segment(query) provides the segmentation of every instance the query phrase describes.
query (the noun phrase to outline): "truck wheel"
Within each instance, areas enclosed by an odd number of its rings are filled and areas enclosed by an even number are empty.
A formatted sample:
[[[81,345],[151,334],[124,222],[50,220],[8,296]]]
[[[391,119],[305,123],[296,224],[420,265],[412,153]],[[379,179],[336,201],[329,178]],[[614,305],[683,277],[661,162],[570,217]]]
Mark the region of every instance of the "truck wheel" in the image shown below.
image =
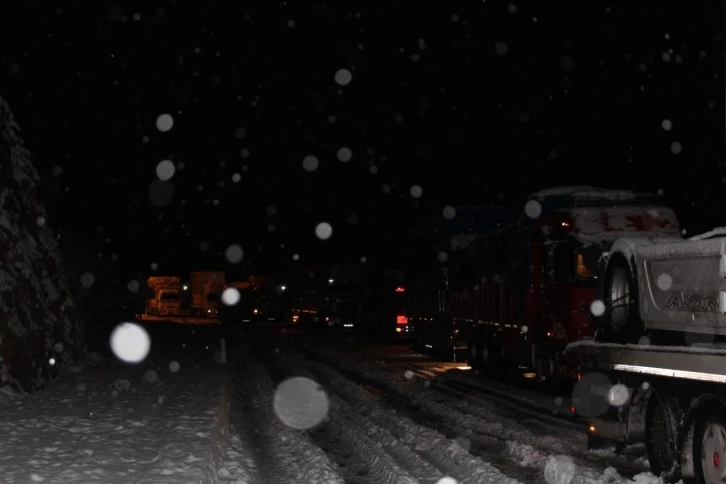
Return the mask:
[[[724,469],[726,465],[726,420],[722,415],[722,408],[712,407],[702,414],[697,420],[694,427],[693,444],[692,452],[695,475],[695,480],[699,484],[723,483]]]
[[[544,346],[541,342],[532,342],[532,353],[531,357],[532,361],[532,367],[537,376],[539,381],[552,380],[554,376],[554,362],[551,351]]]
[[[662,398],[656,394],[652,394],[648,406],[646,420],[646,435],[645,441],[647,454],[653,475],[663,478],[667,482],[676,482],[680,477],[680,466],[679,455],[681,439],[680,423],[684,415],[683,411],[677,400],[673,398]]]
[[[468,358],[469,366],[471,366],[472,370],[478,370],[480,366],[480,361],[479,354],[480,350],[477,335],[473,335],[468,345]]]
[[[644,331],[643,323],[640,317],[638,306],[639,296],[635,271],[621,253],[615,253],[612,257],[605,274],[603,290],[604,303],[608,311],[604,318],[602,330],[605,334],[605,339],[610,342],[621,343],[637,343]]]
[[[489,352],[486,340],[482,335],[473,335],[469,345],[469,363],[473,370],[479,370],[487,366],[488,360]]]

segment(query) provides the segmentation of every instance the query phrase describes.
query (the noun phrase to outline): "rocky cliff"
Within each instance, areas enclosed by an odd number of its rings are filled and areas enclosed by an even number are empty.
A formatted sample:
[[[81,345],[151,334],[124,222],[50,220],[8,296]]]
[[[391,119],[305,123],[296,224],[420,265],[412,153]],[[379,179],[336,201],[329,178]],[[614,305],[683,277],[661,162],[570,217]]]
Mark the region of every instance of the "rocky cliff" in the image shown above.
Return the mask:
[[[45,210],[38,196],[39,178],[20,137],[20,131],[6,101],[0,96],[0,383],[28,391],[38,389],[52,376],[56,365],[75,361],[83,352],[83,339],[72,297],[69,291],[53,233],[47,223]]]

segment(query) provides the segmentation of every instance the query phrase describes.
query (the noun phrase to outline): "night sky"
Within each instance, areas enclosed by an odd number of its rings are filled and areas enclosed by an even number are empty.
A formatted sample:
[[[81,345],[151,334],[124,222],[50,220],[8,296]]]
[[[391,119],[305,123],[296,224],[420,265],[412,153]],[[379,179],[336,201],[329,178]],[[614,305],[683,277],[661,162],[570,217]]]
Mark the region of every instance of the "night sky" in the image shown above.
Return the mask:
[[[395,260],[408,243],[406,231],[446,205],[503,205],[519,211],[528,193],[551,185],[582,184],[663,192],[690,233],[725,224],[724,216],[725,20],[723,6],[716,2],[586,2],[541,0],[526,2],[415,0],[396,2],[304,1],[85,2],[9,1],[0,5],[0,94],[10,102],[40,172],[51,221],[102,243],[104,255],[117,254],[119,270],[132,275],[155,261],[161,273],[220,267],[226,246],[239,243],[259,270],[285,270],[299,255],[298,263],[314,260]],[[149,191],[159,162],[168,158],[176,164],[171,202],[160,208],[151,203]],[[320,221],[330,222],[334,232],[330,241],[317,240],[314,229]],[[175,122],[167,133],[157,130],[157,117],[169,113]],[[320,164],[312,173],[302,168],[305,156],[315,156]],[[350,161],[339,160],[340,148],[350,149]],[[420,199],[410,194],[414,184],[423,190]],[[346,82],[343,68],[353,76]]]

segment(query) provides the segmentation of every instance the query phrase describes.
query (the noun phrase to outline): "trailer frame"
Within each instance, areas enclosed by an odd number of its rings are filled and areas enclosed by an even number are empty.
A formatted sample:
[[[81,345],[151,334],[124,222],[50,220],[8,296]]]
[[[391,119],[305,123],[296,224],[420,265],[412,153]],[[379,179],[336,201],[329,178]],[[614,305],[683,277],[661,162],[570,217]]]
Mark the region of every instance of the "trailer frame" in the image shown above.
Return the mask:
[[[592,341],[580,341],[567,346],[564,356],[568,363],[579,368],[580,374],[573,398],[573,409],[587,418],[588,447],[601,447],[608,443],[620,446],[644,442],[653,473],[672,483],[682,478],[686,483],[710,483],[714,473],[723,473],[726,455],[726,346],[717,344],[701,344],[685,347],[603,343]],[[723,449],[707,450],[719,439],[724,442]]]

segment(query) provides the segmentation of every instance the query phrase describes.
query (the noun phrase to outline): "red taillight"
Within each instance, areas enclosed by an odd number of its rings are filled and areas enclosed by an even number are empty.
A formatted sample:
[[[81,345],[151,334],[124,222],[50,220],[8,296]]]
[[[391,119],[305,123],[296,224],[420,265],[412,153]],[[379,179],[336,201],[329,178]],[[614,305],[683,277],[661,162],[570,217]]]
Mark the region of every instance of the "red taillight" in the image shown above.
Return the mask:
[[[398,315],[396,320],[397,324],[408,324],[408,318],[404,315]]]
[[[570,409],[572,415],[575,415],[576,414],[576,410],[575,406],[571,406]]]
[[[405,288],[400,286],[395,289],[396,294],[397,293],[401,293],[405,292]]]

